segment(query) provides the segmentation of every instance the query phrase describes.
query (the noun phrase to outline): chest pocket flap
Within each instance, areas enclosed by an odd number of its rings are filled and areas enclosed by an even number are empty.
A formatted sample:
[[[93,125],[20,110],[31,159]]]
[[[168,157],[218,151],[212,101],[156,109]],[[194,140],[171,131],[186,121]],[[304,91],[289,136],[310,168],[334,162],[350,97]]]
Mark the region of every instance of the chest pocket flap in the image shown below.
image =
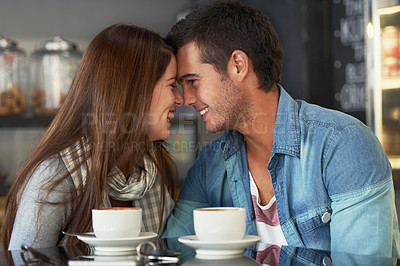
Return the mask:
[[[297,226],[300,234],[306,234],[313,231],[318,228],[329,224],[331,220],[332,209],[328,206],[326,207],[315,210],[310,211],[306,214],[302,215],[296,219],[297,221]]]

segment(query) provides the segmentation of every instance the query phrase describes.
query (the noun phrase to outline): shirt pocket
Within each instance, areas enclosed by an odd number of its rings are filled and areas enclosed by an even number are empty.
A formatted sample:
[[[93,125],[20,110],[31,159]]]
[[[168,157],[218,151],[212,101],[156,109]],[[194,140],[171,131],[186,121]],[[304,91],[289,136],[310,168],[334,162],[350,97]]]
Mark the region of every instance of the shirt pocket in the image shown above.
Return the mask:
[[[306,247],[324,249],[330,248],[330,226],[332,210],[330,206],[310,211],[297,220],[297,228],[302,239],[302,240]]]
[[[324,226],[329,224],[331,220],[331,217],[332,211],[330,207],[323,210],[318,211],[315,215],[310,218],[300,222],[301,221],[297,222],[298,229],[301,234],[303,233],[307,233],[312,231],[319,227]]]

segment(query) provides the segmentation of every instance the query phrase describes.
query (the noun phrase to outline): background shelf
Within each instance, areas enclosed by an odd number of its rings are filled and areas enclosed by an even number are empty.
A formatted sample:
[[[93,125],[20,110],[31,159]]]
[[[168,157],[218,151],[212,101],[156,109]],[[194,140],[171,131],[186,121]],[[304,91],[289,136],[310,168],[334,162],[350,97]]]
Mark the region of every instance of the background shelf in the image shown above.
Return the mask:
[[[45,127],[49,126],[54,117],[55,116],[44,116],[40,117],[23,115],[12,115],[8,116],[0,116],[0,128],[9,128],[9,127],[13,128],[38,127]]]
[[[400,78],[396,78],[398,79],[382,79],[381,83],[382,89],[382,90],[393,89],[400,89]]]

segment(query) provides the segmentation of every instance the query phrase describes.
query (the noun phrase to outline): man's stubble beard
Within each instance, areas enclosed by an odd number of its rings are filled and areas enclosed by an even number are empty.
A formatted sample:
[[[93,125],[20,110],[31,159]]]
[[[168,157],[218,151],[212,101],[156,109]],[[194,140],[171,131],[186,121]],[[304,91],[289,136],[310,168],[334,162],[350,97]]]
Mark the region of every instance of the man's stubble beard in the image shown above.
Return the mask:
[[[214,103],[214,107],[210,111],[211,116],[212,114],[211,120],[207,122],[206,127],[207,131],[214,133],[221,131],[228,130],[239,130],[250,121],[250,117],[249,112],[250,103],[245,95],[238,86],[234,85],[230,79],[225,77],[222,80],[221,88],[219,90],[221,94]]]

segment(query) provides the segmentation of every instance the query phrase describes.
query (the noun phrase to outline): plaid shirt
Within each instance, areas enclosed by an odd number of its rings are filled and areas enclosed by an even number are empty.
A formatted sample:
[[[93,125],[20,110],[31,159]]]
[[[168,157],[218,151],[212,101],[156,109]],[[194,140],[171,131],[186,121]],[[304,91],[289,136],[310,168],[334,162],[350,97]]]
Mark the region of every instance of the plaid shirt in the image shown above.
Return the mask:
[[[143,215],[142,222],[142,231],[147,232],[158,232],[160,221],[160,217],[162,204],[160,203],[161,189],[160,179],[157,178],[152,188],[145,195],[142,199],[133,201],[133,206],[142,208]],[[173,199],[165,188],[165,202],[163,218],[160,234],[161,235],[165,225],[168,217],[172,210],[175,204]]]

